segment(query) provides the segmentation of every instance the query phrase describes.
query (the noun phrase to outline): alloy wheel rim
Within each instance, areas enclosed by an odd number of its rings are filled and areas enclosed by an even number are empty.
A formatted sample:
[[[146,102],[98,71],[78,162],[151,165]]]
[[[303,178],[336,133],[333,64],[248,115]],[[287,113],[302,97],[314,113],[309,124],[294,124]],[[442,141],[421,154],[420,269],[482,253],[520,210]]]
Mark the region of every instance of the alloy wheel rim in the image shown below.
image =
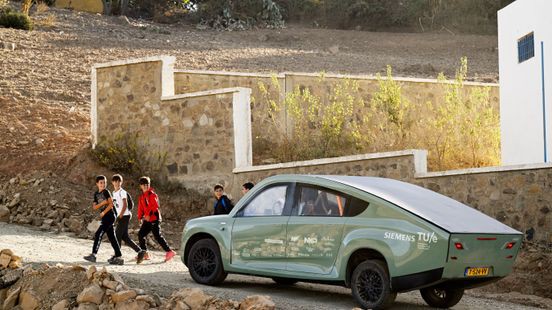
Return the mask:
[[[360,297],[365,301],[370,303],[374,303],[378,301],[381,297],[384,291],[383,280],[380,274],[372,270],[364,270],[359,276],[356,285]]]
[[[445,299],[447,295],[445,290],[439,289],[435,289],[434,288],[433,293],[437,298],[441,299]]]
[[[194,254],[192,258],[192,267],[196,274],[203,278],[211,276],[214,272],[216,268],[216,260],[215,253],[211,250],[207,248],[199,248]]]

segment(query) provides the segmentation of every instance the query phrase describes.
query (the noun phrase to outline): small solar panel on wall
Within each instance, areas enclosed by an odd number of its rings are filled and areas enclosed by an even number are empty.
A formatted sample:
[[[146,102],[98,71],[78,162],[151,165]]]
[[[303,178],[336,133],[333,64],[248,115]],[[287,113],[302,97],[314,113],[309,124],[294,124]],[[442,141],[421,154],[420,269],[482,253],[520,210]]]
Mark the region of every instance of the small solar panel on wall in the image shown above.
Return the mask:
[[[521,63],[533,57],[534,57],[534,37],[533,33],[531,33],[523,37],[518,40],[518,62]]]

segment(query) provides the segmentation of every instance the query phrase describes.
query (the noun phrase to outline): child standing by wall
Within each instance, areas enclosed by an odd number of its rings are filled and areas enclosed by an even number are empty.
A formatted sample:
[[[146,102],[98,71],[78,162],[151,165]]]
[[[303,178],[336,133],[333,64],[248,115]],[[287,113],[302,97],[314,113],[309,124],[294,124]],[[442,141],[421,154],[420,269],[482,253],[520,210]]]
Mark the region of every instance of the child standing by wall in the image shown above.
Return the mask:
[[[214,187],[214,193],[216,200],[215,204],[214,205],[214,210],[213,214],[215,215],[224,214],[229,214],[231,210],[232,210],[234,206],[233,205],[229,198],[225,195],[224,194],[224,189],[222,185],[218,184],[217,183]]]
[[[115,255],[107,261],[111,264],[123,265],[124,261],[121,256],[122,256],[119,245],[115,236],[113,225],[115,221],[115,214],[113,208],[113,203],[111,195],[106,188],[106,177],[102,175],[96,177],[96,181],[97,191],[94,193],[93,210],[100,210],[101,224],[95,234],[92,252],[90,255],[84,257],[85,260],[92,262],[96,262],[96,258],[101,242],[102,238],[105,232],[114,250]]]
[[[112,184],[114,188],[112,195],[113,195],[113,203],[116,211],[117,217],[115,234],[118,242],[121,247],[123,241],[137,253],[141,250],[139,246],[131,239],[128,233],[128,228],[130,220],[132,216],[130,206],[130,202],[128,198],[128,193],[122,188],[123,178],[120,174],[116,174],[112,176]]]
[[[140,189],[143,191],[139,198],[138,211],[138,220],[141,220],[141,226],[139,232],[139,242],[141,250],[138,255],[137,262],[139,264],[145,259],[147,252],[146,238],[149,233],[152,232],[156,240],[166,253],[165,262],[171,260],[176,254],[168,245],[165,239],[161,234],[160,229],[160,225],[161,217],[159,209],[159,203],[158,196],[150,185],[150,178],[145,176],[139,179]]]

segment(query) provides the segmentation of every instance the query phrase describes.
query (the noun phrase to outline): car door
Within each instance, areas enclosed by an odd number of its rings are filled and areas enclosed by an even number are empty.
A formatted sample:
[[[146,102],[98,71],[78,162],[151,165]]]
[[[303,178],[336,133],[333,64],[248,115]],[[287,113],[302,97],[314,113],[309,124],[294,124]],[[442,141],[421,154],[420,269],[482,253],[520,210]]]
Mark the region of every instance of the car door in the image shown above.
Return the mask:
[[[334,266],[340,245],[345,221],[344,212],[347,200],[345,195],[335,191],[310,185],[297,185],[295,193],[296,198],[293,204],[292,212],[287,225],[287,245],[286,256],[288,261],[287,270],[297,272],[320,274],[329,274]]]
[[[273,184],[266,187],[249,199],[237,213],[232,229],[232,259],[231,264],[235,267],[243,269],[266,270],[276,269],[285,271],[286,265],[286,243],[286,227],[291,209],[292,201],[290,200],[293,184]]]

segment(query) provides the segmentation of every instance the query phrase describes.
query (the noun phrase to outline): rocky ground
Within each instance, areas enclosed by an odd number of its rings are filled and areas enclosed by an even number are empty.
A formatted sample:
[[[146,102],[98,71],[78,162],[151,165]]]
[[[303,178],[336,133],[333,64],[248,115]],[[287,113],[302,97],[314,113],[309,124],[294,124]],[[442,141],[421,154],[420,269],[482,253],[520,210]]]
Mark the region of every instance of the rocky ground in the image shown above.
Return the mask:
[[[0,307],[5,310],[18,309],[26,310],[45,309],[63,310],[68,309],[86,310],[101,309],[134,310],[158,309],[169,310],[212,309],[271,310],[276,308],[269,296],[254,295],[245,297],[241,302],[233,300],[225,300],[208,295],[198,288],[187,288],[176,290],[167,298],[163,298],[154,293],[148,294],[144,289],[129,287],[118,274],[108,272],[105,267],[100,270],[93,264],[87,268],[77,264],[67,265],[58,263],[54,266],[45,263],[21,265],[21,257],[16,255],[9,249],[5,249],[0,252]]]
[[[168,304],[174,291],[180,289],[201,288],[206,294],[215,296],[221,300],[243,300],[252,295],[268,295],[275,304],[277,309],[352,309],[356,306],[349,289],[324,285],[302,283],[292,286],[280,286],[269,279],[231,274],[224,283],[216,287],[197,285],[191,278],[186,268],[181,262],[179,255],[166,264],[162,262],[164,256],[162,252],[153,252],[152,260],[137,266],[133,261],[134,253],[127,247],[122,247],[126,263],[122,266],[107,265],[106,261],[113,252],[107,242],[101,246],[95,269],[102,270],[105,266],[110,273],[119,275],[127,286],[142,289],[144,294],[154,297]],[[55,234],[10,224],[0,223],[0,249],[9,247],[22,257],[24,263],[39,267],[45,263],[54,266],[61,264],[67,266],[80,265],[88,269],[93,264],[83,261],[82,255],[91,249],[92,240],[76,239],[66,233]],[[478,291],[469,291],[454,309],[498,309],[505,310],[538,309],[552,309],[552,300],[527,294],[513,293],[491,295],[492,299]],[[417,291],[398,295],[397,302],[391,309],[428,309]],[[76,291],[80,291],[84,288],[80,287]],[[48,300],[52,303],[56,300]],[[73,293],[74,298],[78,295]],[[86,281],[83,286],[87,286]]]
[[[387,64],[393,65],[395,76],[434,77],[441,71],[452,75],[460,57],[468,56],[470,67],[469,80],[496,82],[498,77],[497,36],[455,35],[448,33],[381,33],[304,28],[292,25],[284,29],[234,32],[207,30],[184,24],[162,25],[146,21],[51,9],[46,12],[32,12],[37,28],[32,32],[0,28],[0,164],[0,221],[36,227],[43,231],[71,233],[73,237],[90,238],[96,219],[90,208],[94,175],[101,173],[108,175],[112,173],[95,162],[89,151],[90,119],[90,69],[93,64],[120,59],[158,55],[173,55],[177,57],[177,67],[184,69],[257,71],[297,71],[372,74],[383,71]],[[518,297],[520,303],[539,306],[541,302],[525,302],[523,293],[552,297],[550,286],[552,282],[552,255],[550,246],[526,245],[517,261],[515,272],[512,276],[482,291],[474,291],[481,296],[492,296],[494,300]],[[191,198],[167,193],[161,196],[165,218],[164,231],[171,243],[178,247],[182,227],[186,218],[205,214],[204,205]],[[143,277],[150,279],[151,275],[132,276],[129,271],[129,281],[141,282]],[[130,180],[124,186],[136,195],[136,184]],[[236,279],[230,286],[239,290],[245,289]],[[327,300],[324,293],[316,293],[314,299]],[[215,293],[231,295],[232,289]],[[347,292],[347,300],[346,307],[352,306]],[[6,235],[3,225],[0,229],[0,235]],[[43,257],[34,261],[45,262],[47,258]],[[162,274],[168,271],[157,270],[154,274]],[[174,286],[181,280],[173,278]],[[505,295],[500,292],[519,292]],[[40,234],[33,230],[26,234]],[[135,222],[131,231],[135,234]],[[55,235],[47,235],[55,241]]]

